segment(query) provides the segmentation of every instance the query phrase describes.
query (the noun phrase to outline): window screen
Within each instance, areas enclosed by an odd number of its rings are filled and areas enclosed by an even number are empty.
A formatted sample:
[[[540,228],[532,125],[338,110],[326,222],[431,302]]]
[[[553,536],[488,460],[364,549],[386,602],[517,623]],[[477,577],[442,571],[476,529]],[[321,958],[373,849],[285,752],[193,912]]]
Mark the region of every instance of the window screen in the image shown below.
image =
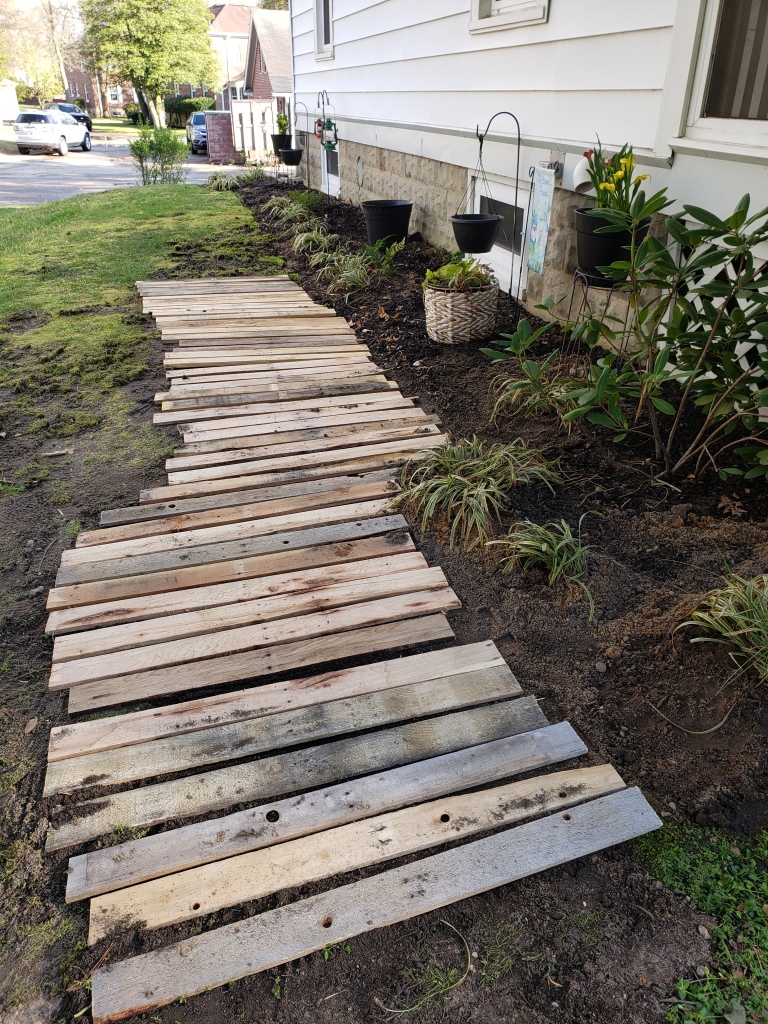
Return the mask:
[[[339,156],[338,151],[333,151],[325,150],[326,168],[327,174],[331,176],[339,176]]]
[[[328,49],[331,44],[331,0],[321,0],[322,39],[323,47]]]
[[[768,120],[768,0],[722,0],[709,84],[703,112],[704,116],[758,120]]]
[[[501,215],[502,219],[498,236],[494,244],[498,247],[517,254],[521,253],[521,245],[523,225],[525,214],[524,210],[518,207],[516,221],[514,216],[516,208],[512,205],[480,195],[480,212]],[[512,243],[513,237],[513,223],[514,225],[514,249]]]

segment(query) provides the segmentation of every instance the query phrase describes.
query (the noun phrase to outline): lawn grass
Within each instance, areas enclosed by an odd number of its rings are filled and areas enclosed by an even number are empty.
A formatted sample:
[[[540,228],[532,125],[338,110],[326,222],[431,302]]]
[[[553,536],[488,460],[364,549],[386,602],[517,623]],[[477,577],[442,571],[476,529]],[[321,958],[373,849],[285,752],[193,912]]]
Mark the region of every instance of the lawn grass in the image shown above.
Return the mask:
[[[711,936],[714,967],[706,967],[703,976],[678,982],[676,993],[680,1001],[668,1011],[667,1020],[676,1024],[696,1024],[707,1021],[726,1021],[737,1024],[766,1019],[768,1005],[768,831],[751,840],[738,838],[721,831],[667,823],[664,828],[637,841],[638,847],[651,875],[672,889],[689,897],[698,908],[718,919]]]
[[[130,382],[146,369],[151,341],[133,284],[161,267],[169,268],[180,258],[206,260],[208,272],[233,273],[240,264],[269,273],[280,269],[274,258],[260,255],[263,240],[249,214],[232,194],[212,192],[197,186],[177,185],[109,191],[33,207],[0,210],[0,385],[9,395],[0,410],[1,429],[18,428],[66,436],[99,422],[103,397],[115,388]]]
[[[94,134],[99,133],[120,136],[130,136],[135,137],[137,134],[137,126],[129,118],[92,118],[93,130]]]

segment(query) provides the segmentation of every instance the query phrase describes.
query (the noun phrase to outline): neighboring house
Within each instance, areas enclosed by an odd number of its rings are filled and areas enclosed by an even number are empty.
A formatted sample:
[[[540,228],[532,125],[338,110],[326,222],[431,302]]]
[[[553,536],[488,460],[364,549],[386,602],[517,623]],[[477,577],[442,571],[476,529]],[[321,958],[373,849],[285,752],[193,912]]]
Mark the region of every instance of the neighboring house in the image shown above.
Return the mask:
[[[221,90],[216,92],[216,110],[230,110],[232,101],[243,97],[243,71],[245,64],[252,9],[250,4],[228,3],[213,5],[210,9],[213,20],[209,29],[213,49],[219,60],[223,82]]]
[[[573,190],[573,169],[598,136],[608,148],[632,142],[640,169],[652,175],[653,190],[666,186],[674,199],[728,214],[746,191],[759,209],[768,194],[768,1],[757,0],[646,0],[639,4],[591,0],[387,0],[361,7],[348,0],[291,0],[296,100],[314,111],[319,90],[327,89],[341,140],[336,153],[323,151],[311,132],[305,137],[311,182],[350,199],[411,198],[415,204],[411,228],[450,250],[456,248],[448,218],[467,198],[470,210],[486,210],[489,197],[502,203],[508,241],[485,257],[508,287],[514,248],[514,290],[521,274],[529,302],[569,292],[576,263],[572,209],[585,203]],[[518,185],[518,226],[527,214],[531,168],[555,160],[565,165],[561,182],[555,191],[543,274],[526,270],[524,235],[512,240],[511,213]],[[477,125],[483,130],[492,114],[506,110],[518,116],[524,140],[518,175],[512,119],[498,117],[484,146],[485,178],[477,172]]]
[[[246,152],[258,159],[272,154],[271,135],[276,132],[277,114],[282,113],[291,116],[293,84],[290,27],[290,17],[287,11],[252,9],[244,69],[242,101],[232,100],[232,121],[234,145],[237,151]]]
[[[66,98],[67,102],[71,102],[77,98],[83,98],[87,110],[98,116],[110,116],[110,111],[103,108],[105,99],[111,109],[122,109],[124,103],[136,101],[135,92],[131,86],[124,84],[107,84],[105,94],[100,94],[98,84],[92,74],[82,66],[70,60],[67,67],[67,78],[69,87]]]

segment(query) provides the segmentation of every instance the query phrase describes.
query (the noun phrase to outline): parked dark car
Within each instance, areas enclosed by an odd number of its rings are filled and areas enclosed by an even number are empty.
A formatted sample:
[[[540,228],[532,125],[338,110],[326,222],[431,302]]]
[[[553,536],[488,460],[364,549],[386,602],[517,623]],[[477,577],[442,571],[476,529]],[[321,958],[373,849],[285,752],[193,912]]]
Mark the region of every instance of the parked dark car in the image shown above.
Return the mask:
[[[73,117],[80,123],[86,125],[89,134],[93,129],[91,116],[79,106],[75,104],[65,103],[57,103],[48,105],[48,109],[54,108],[66,113]]]

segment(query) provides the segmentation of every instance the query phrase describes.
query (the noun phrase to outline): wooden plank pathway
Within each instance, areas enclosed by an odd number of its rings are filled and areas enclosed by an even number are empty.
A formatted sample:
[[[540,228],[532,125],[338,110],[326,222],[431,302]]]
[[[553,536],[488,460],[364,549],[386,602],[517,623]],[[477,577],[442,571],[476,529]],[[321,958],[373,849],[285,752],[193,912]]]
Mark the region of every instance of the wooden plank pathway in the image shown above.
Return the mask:
[[[49,850],[71,850],[66,899],[90,901],[89,943],[104,940],[117,929],[161,929],[192,921],[190,937],[118,963],[105,963],[93,976],[93,1021],[116,1021],[271,967],[350,937],[439,907],[644,833],[661,824],[638,790],[627,788],[611,766],[579,767],[587,748],[567,723],[550,724],[490,641],[455,647],[446,613],[460,605],[441,569],[429,566],[390,504],[402,464],[445,440],[438,422],[387,378],[345,322],[281,275],[276,277],[138,282],[145,311],[154,316],[166,346],[167,387],[157,395],[156,423],[176,425],[182,442],[167,462],[168,484],[143,491],[136,506],[110,510],[65,553],[49,603],[48,631],[55,637],[50,688],[68,690],[71,723],[52,729],[44,795],[60,801],[46,842]],[[199,918],[312,882],[322,893],[199,934]],[[375,867],[378,873],[329,889],[331,876]],[[417,853],[418,868],[385,864]],[[154,829],[140,838],[119,842],[121,833]]]

